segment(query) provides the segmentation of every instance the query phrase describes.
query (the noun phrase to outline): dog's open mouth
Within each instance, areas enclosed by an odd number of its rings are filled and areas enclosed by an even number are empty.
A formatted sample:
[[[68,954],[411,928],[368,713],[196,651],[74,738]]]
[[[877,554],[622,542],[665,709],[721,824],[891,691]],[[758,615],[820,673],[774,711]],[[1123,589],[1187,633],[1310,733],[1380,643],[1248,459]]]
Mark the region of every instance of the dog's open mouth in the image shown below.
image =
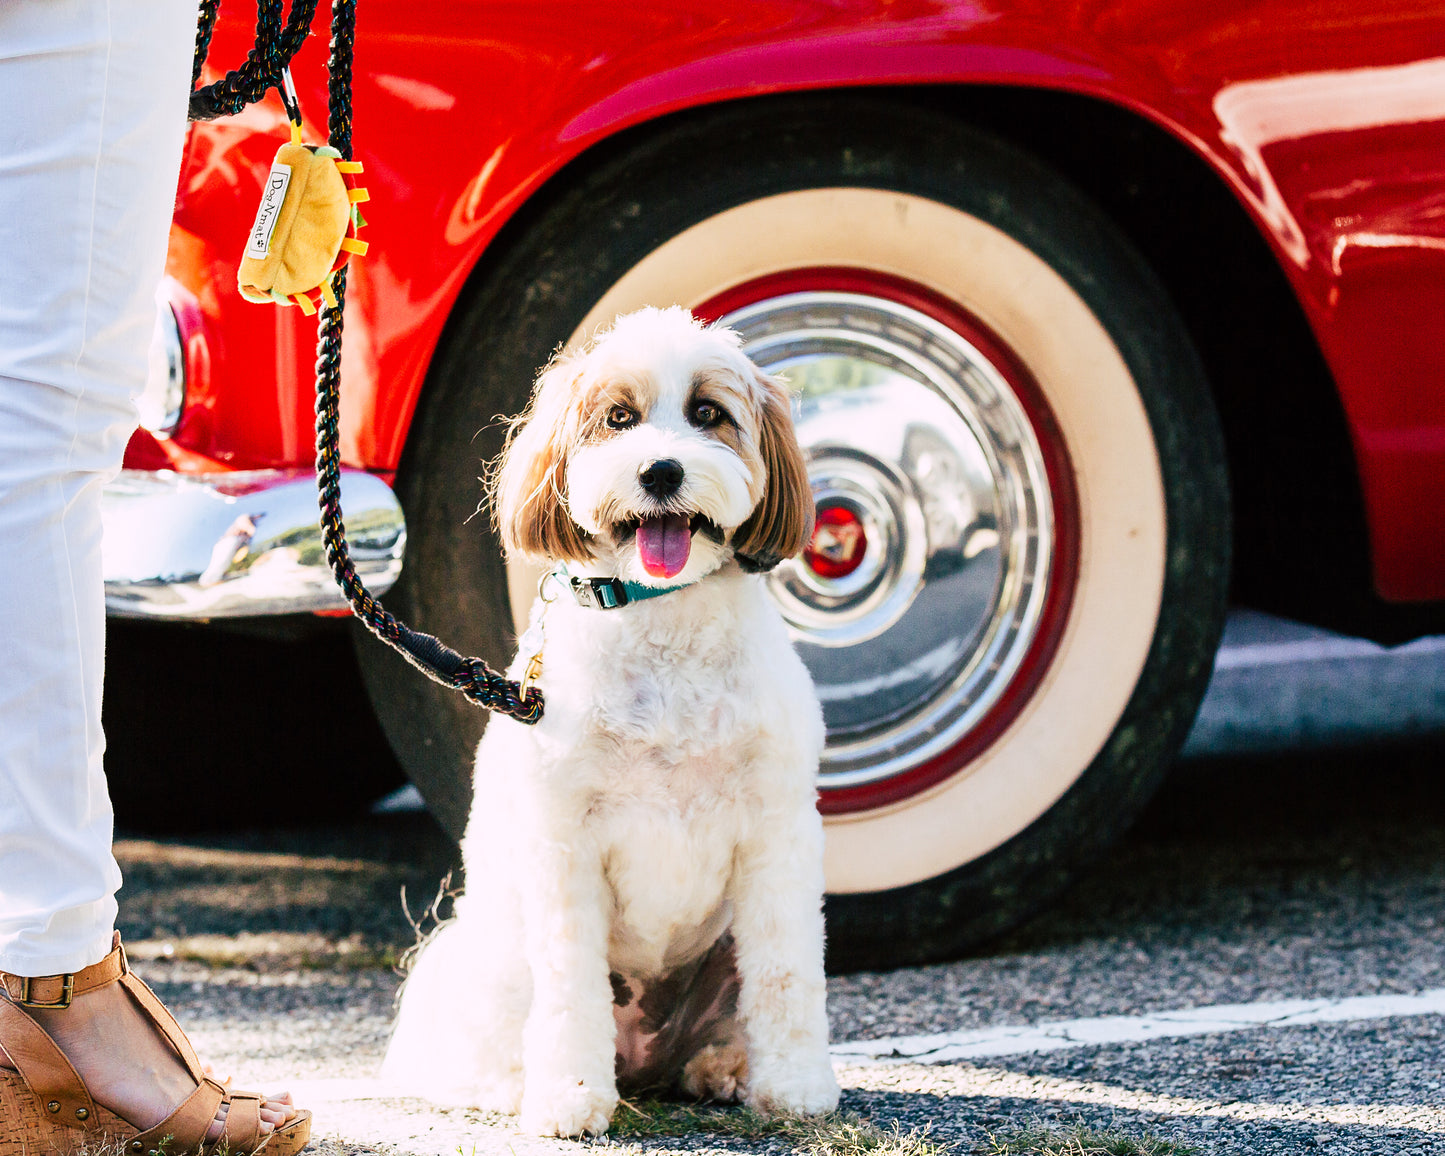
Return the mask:
[[[614,527],[613,536],[619,543],[634,535],[639,558],[645,571],[652,577],[672,578],[682,571],[690,556],[693,533],[699,530],[721,541],[723,536],[719,528],[704,515],[679,512],[667,512],[629,520]]]

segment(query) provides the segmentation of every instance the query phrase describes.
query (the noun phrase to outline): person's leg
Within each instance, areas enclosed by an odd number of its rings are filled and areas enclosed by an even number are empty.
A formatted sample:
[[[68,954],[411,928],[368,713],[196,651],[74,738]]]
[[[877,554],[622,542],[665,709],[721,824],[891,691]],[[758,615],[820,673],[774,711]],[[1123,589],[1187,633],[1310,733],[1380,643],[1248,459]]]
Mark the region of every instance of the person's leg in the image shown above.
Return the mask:
[[[108,952],[120,876],[110,852],[111,810],[103,774],[100,712],[104,628],[100,560],[100,489],[114,474],[135,421],[131,398],[142,384],[153,306],[149,298],[160,275],[183,135],[188,69],[185,26],[195,5],[179,0],[109,4],[95,0],[64,0],[0,8],[0,200],[0,542],[0,635],[8,640],[0,669],[0,968],[22,975],[73,971]]]
[[[109,953],[120,875],[111,852],[112,814],[102,766],[101,695],[104,637],[100,502],[102,488],[115,474],[136,419],[132,399],[142,385],[181,154],[197,0],[47,0],[0,6],[0,269],[0,636],[6,639],[0,669],[0,970],[29,977],[81,970]],[[141,1127],[162,1120],[196,1085],[118,985],[79,997],[66,1011],[31,1011],[61,1047],[100,1102]],[[286,1118],[280,1101],[266,1110],[271,1124]]]

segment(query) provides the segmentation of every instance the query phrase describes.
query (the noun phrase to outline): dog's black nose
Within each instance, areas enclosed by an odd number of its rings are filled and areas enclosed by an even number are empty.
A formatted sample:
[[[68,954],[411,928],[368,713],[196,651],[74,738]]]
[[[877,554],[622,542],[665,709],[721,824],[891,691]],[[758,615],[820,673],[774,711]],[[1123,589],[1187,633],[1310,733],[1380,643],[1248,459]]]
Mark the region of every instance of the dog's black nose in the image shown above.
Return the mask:
[[[666,499],[675,493],[680,487],[684,478],[684,469],[680,463],[672,459],[662,459],[654,462],[644,468],[638,475],[639,483],[647,494],[657,499]]]

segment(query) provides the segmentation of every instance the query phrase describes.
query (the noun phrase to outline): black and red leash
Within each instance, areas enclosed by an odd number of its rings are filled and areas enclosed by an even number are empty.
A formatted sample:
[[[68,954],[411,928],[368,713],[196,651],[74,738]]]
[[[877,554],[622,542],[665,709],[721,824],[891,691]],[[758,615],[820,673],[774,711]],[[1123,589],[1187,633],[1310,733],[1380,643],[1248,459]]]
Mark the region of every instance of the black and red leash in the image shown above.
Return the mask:
[[[519,684],[496,672],[479,658],[463,656],[431,635],[413,629],[388,612],[361,582],[349,555],[340,500],[339,403],[341,351],[347,270],[344,266],[333,275],[334,305],[327,302],[319,310],[316,372],[317,466],[321,530],[328,563],[355,616],[375,635],[434,681],[460,691],[476,704],[531,725],[543,714],[543,694],[534,685],[523,692]],[[262,99],[272,87],[283,94],[283,74],[308,34],[319,0],[294,0],[283,22],[283,0],[258,0],[256,42],[242,66],[211,85],[197,88],[218,14],[219,0],[201,0],[190,106],[191,120],[207,120],[234,113]],[[330,53],[328,60],[328,144],[346,160],[352,160],[352,77],[356,0],[332,0]]]

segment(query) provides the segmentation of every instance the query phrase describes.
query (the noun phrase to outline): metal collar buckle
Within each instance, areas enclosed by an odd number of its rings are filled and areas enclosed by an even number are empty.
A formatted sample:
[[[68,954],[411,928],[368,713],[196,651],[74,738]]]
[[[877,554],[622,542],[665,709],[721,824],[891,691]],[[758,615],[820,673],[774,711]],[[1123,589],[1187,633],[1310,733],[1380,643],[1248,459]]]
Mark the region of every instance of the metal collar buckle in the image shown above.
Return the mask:
[[[624,582],[618,578],[586,577],[570,576],[570,586],[576,601],[585,608],[604,610],[618,608],[628,604],[629,598]]]
[[[21,992],[19,1000],[15,1001],[17,1006],[41,1009],[67,1009],[72,1001],[75,978],[74,973],[67,973],[57,977],[40,977],[47,979],[59,978],[62,982],[62,992],[57,1000],[40,1000],[31,998],[31,989],[32,979],[28,977],[21,977]]]

